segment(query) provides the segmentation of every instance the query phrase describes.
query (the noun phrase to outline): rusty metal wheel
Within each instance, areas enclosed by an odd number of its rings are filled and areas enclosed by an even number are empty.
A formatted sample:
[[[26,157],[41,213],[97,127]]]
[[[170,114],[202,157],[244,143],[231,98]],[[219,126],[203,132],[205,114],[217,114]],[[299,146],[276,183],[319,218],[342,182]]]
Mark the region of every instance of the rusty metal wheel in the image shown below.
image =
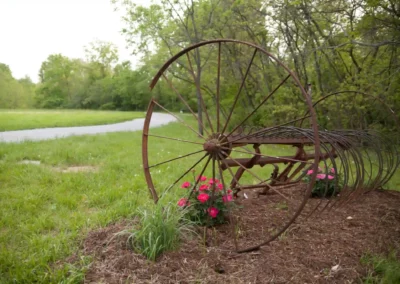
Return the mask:
[[[229,203],[226,213],[230,216],[230,237],[233,241],[228,246],[239,252],[257,249],[280,236],[297,218],[305,206],[314,184],[319,160],[319,140],[316,117],[310,98],[296,76],[279,59],[260,47],[250,43],[234,40],[220,39],[198,43],[182,50],[168,60],[157,73],[150,86],[156,94],[149,105],[144,124],[142,149],[144,173],[149,190],[155,202],[162,196],[169,196],[173,201],[182,195],[192,196],[199,185],[198,176],[206,176],[214,181],[219,180],[221,189],[225,195],[232,189],[238,197],[237,202],[244,206],[244,212]],[[162,128],[149,128],[154,112],[163,112],[174,116],[178,122]],[[293,182],[306,171],[314,169],[310,183],[300,187]],[[261,225],[251,226],[253,210],[251,203],[257,203],[258,216],[263,212]],[[214,182],[209,187],[210,196],[219,190]],[[190,189],[182,189],[181,184],[186,181],[192,182]],[[302,119],[304,128],[294,127]]]

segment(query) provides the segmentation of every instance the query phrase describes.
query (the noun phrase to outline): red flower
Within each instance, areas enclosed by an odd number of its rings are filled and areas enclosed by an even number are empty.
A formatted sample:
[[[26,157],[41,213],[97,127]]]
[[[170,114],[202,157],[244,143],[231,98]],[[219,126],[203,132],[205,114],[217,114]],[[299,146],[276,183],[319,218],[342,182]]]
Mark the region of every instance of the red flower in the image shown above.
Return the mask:
[[[219,180],[218,179],[214,179],[214,181],[211,177],[208,183],[211,184],[215,183],[219,183]]]
[[[182,198],[178,201],[177,205],[181,207],[188,206],[190,205],[190,203],[187,198]]]
[[[223,203],[224,202],[229,202],[233,200],[233,196],[230,194],[229,194],[222,196]]]
[[[214,207],[209,207],[211,208],[207,208],[209,209],[207,210],[209,214],[212,218],[216,218],[217,214],[218,216],[219,211],[218,209]]]
[[[197,179],[198,182],[199,180],[202,181],[206,181],[207,179],[207,177],[205,176],[198,176]]]
[[[223,186],[220,182],[217,186],[219,190],[223,190]]]
[[[233,191],[230,189],[228,189],[227,192],[229,194],[231,194]]]
[[[188,181],[184,182],[181,186],[181,188],[186,188],[190,187],[190,182],[186,182]]]
[[[208,201],[206,200],[208,200],[210,196],[209,195],[205,193],[202,193],[198,195],[197,198],[201,203],[204,203]]]
[[[209,186],[205,184],[204,184],[200,186],[199,189],[201,191],[208,190],[209,188]]]

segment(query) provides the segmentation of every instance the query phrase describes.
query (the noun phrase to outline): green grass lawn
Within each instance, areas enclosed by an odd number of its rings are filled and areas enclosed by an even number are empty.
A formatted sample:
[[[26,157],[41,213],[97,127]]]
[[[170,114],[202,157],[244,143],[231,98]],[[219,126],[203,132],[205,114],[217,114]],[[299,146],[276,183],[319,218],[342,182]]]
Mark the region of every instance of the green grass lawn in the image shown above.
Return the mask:
[[[0,110],[0,131],[5,131],[53,127],[81,126],[94,125],[108,124],[131,120],[132,119],[144,117],[144,112],[132,112],[110,111],[75,110]]]
[[[0,143],[0,283],[61,283],[78,283],[83,277],[82,269],[89,263],[90,259],[82,257],[77,267],[62,261],[73,254],[79,252],[80,243],[88,231],[132,216],[139,205],[145,207],[152,202],[144,178],[141,155],[141,131],[114,133],[92,136],[82,136],[38,142],[25,142],[17,144]],[[202,149],[202,145],[186,143],[165,139],[150,137],[149,149],[150,165],[154,164]],[[195,154],[152,169],[155,185],[161,192],[193,164],[201,158],[202,154]],[[184,131],[179,123],[173,123],[150,131],[154,134],[183,139],[195,142],[199,141],[197,136],[190,131]],[[168,192],[168,198],[174,202],[186,192],[178,186]],[[94,171],[84,172],[61,172],[71,166],[91,166]],[[182,180],[192,180],[195,175],[200,174],[200,168],[207,161],[203,160],[195,169],[187,174]],[[285,155],[290,151],[273,145],[269,151],[271,155]],[[40,161],[41,165],[29,164],[21,164],[25,160]],[[269,173],[266,168],[256,169],[257,174]],[[249,175],[246,182],[253,183],[258,181]],[[230,176],[225,170],[224,175]]]

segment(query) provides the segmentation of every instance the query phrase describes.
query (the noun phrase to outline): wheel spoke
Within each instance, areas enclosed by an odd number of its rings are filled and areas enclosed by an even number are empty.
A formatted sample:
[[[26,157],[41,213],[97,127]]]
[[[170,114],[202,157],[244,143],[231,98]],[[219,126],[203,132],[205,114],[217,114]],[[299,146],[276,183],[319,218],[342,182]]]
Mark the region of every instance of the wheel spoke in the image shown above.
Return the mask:
[[[231,202],[228,201],[228,199],[225,200],[228,202],[224,202],[228,205],[226,207],[228,211],[229,220],[232,230],[232,235],[234,239],[235,248],[236,252],[238,250],[238,246],[237,239],[235,233],[235,225],[233,221],[233,217],[231,211]],[[223,187],[223,191],[225,196],[229,196],[228,195],[226,188],[223,174],[221,164],[221,162],[218,158],[218,167],[221,180]]]
[[[255,49],[252,57],[249,64],[248,65],[245,75],[242,81],[238,91],[236,95],[235,99],[229,114],[226,122],[221,133],[224,133],[228,125],[233,112],[237,103],[239,97],[244,85],[248,75],[254,59],[257,52],[257,49]]]
[[[163,164],[177,160],[193,155],[197,154],[204,151],[205,150],[198,150],[200,151],[193,152],[179,157],[164,161],[148,167],[146,168],[149,169]]]
[[[196,178],[196,180],[194,186],[193,186],[191,191],[188,197],[188,199],[189,201],[193,193],[198,185],[200,181],[200,178]],[[208,155],[209,157],[205,165],[199,175],[200,176],[202,176],[204,173],[211,159],[211,156],[207,154],[203,157],[203,158]]]
[[[197,121],[202,125],[203,129],[205,128],[203,123],[194,112],[187,102],[176,89],[173,85],[171,81],[167,78],[165,74],[162,74],[163,77],[167,82],[169,86],[176,94],[181,101],[188,109]]]
[[[224,156],[219,153],[218,152],[219,159],[223,162],[225,166],[228,170],[231,175],[233,180],[234,180],[237,185],[237,187],[241,188],[241,186],[238,179],[237,179],[235,175],[232,171],[231,169],[226,162]]]
[[[188,173],[194,168],[207,156],[209,155],[207,154],[206,154],[195,163],[183,174],[169,186],[169,188],[165,191],[167,191],[174,186]],[[207,163],[208,165],[208,162]]]
[[[220,128],[220,114],[219,116],[220,108],[220,104],[219,100],[220,92],[220,75],[221,51],[221,44],[219,41],[218,46],[218,58],[217,77],[217,82],[216,101],[217,111],[216,109],[217,123],[217,131],[219,134]]]
[[[165,139],[178,141],[181,142],[194,144],[203,145],[203,143],[196,142],[182,139],[178,138],[174,138],[163,136],[152,134],[146,134],[149,136]]]
[[[284,126],[290,124],[294,123],[303,119],[311,117],[310,114],[309,116],[296,119],[292,120],[276,126],[265,128],[263,128],[258,131],[256,131],[247,135],[238,137],[238,138],[231,140],[228,141],[221,144],[223,146],[230,143],[233,143],[242,139],[246,139],[251,137],[256,136],[260,134],[265,134],[279,128]]]
[[[206,115],[206,117],[210,126],[211,132],[214,132],[213,126],[210,119],[207,109],[204,102],[200,86],[199,87],[199,83],[198,76],[196,79],[196,74],[195,74],[192,66],[190,57],[189,52],[186,54],[189,64],[191,74],[195,83],[197,92],[198,94],[198,98],[196,99],[200,99],[200,102],[204,111]],[[206,128],[204,129],[209,133]]]
[[[170,115],[174,116],[177,120],[190,129],[197,135],[202,138],[205,139],[203,135],[202,135],[191,127],[191,126],[187,124],[180,118],[173,113],[171,112],[161,105],[156,101],[154,101],[154,103],[165,111],[169,113]]]
[[[264,99],[254,110],[233,129],[227,136],[229,136],[251,117],[266,101],[282,86],[287,80],[290,76],[289,74],[285,79],[283,79],[277,87],[267,96]]]

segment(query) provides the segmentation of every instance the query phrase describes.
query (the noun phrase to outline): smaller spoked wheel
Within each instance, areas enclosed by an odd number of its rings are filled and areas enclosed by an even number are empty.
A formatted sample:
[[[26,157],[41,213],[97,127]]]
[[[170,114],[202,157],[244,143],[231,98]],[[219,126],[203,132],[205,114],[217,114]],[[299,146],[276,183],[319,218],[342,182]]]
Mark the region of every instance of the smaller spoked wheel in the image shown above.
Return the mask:
[[[274,56],[258,46],[245,42],[221,39],[199,43],[182,50],[164,64],[150,84],[157,98],[150,102],[146,116],[143,132],[143,165],[147,184],[155,203],[161,198],[199,202],[206,207],[204,213],[211,224],[223,214],[227,223],[221,226],[221,235],[231,241],[223,242],[226,246],[240,252],[255,249],[275,239],[289,227],[305,207],[315,179],[315,174],[311,175],[309,183],[303,185],[296,183],[305,172],[318,166],[319,140],[315,113],[310,99],[294,74]],[[150,128],[151,122],[159,116],[167,114],[177,122],[161,128]],[[295,126],[301,121],[305,126],[303,130]]]

